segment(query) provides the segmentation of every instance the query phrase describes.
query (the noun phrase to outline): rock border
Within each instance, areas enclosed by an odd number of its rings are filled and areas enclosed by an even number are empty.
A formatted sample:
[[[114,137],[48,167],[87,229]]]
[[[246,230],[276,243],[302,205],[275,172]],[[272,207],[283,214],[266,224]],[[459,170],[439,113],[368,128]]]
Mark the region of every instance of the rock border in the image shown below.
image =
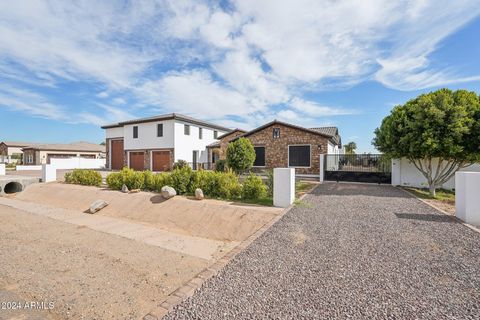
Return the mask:
[[[151,311],[142,318],[144,320],[160,320],[172,310],[176,306],[194,294],[196,290],[201,288],[204,283],[209,279],[213,277],[217,274],[231,261],[235,258],[235,256],[243,251],[253,242],[258,238],[277,222],[286,214],[295,207],[297,201],[301,201],[305,197],[316,189],[318,185],[307,193],[295,200],[295,202],[285,209],[270,221],[268,222],[226,254],[212,265],[200,272],[193,278],[170,294]]]

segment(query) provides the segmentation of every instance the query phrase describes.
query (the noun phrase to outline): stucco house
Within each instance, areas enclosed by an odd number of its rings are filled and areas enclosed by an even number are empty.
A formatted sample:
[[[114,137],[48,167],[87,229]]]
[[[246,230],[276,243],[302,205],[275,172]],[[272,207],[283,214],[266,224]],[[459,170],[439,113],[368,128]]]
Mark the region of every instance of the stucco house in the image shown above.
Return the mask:
[[[80,141],[66,144],[34,144],[22,148],[23,154],[23,163],[26,165],[34,165],[49,164],[52,158],[68,158],[77,157],[99,159],[105,157],[105,146],[87,142]]]
[[[209,158],[213,163],[218,159],[225,159],[228,143],[234,141],[240,137],[244,137],[250,140],[254,146],[256,157],[254,164],[254,168],[259,169],[267,169],[279,167],[289,167],[296,168],[296,174],[319,174],[319,164],[320,154],[338,154],[343,153],[341,139],[337,127],[306,128],[280,121],[275,120],[245,133],[244,130],[236,129],[220,137],[218,141],[208,146],[209,152]]]
[[[207,145],[216,141],[218,137],[232,130],[225,127],[176,113],[172,113],[153,117],[137,119],[108,125],[102,127],[106,132],[107,162],[107,168],[118,170],[125,166],[138,170],[166,171],[171,169],[175,161],[184,160],[196,169],[198,163],[208,163]]]
[[[0,163],[17,163],[22,161],[23,157],[23,153],[22,148],[23,148],[33,144],[26,142],[10,141],[4,141],[0,143]]]

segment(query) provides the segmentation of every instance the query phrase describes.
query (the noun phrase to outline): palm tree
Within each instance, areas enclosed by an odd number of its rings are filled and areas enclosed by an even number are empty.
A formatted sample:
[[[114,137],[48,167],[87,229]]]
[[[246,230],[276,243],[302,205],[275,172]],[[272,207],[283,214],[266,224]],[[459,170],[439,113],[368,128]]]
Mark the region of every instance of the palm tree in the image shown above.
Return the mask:
[[[351,142],[347,143],[344,147],[345,149],[345,153],[348,154],[355,154],[355,150],[357,149],[357,146],[355,142]]]

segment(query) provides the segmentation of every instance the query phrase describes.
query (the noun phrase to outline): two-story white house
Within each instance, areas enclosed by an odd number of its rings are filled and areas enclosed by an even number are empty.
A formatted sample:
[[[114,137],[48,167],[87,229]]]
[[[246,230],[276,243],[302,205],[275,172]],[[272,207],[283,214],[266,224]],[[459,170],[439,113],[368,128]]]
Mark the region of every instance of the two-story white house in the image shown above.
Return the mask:
[[[230,131],[228,128],[179,114],[173,113],[153,117],[131,120],[101,127],[106,130],[107,169],[118,170],[125,166],[138,170],[166,171],[171,169],[175,161],[186,160],[192,167],[196,167],[198,163],[208,163],[207,145],[217,141],[217,137]]]

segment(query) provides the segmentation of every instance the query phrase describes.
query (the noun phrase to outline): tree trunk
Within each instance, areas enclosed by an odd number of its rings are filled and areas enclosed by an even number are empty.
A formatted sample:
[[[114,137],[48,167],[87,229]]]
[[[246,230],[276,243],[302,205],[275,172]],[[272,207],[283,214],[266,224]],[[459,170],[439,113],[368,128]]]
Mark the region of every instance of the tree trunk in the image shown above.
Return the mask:
[[[434,183],[430,184],[429,188],[429,192],[431,196],[435,198],[436,196],[436,188],[434,184],[432,184]]]

